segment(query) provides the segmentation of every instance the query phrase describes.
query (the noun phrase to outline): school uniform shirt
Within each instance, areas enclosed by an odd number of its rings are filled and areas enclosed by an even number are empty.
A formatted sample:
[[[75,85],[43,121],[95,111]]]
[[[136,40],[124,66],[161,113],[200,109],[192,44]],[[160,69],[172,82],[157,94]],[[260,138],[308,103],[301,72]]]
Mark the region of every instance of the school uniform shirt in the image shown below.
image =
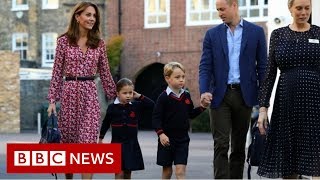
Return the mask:
[[[206,109],[199,107],[195,108],[191,99],[189,92],[185,91],[186,90],[181,89],[178,95],[173,92],[168,86],[167,89],[161,93],[157,100],[153,113],[152,119],[152,123],[153,127],[158,135],[164,133],[170,137],[183,137],[188,135],[188,131],[190,126],[189,119],[193,119]]]
[[[140,119],[143,109],[148,108],[153,108],[154,104],[152,100],[145,96],[141,95],[137,100],[126,104],[121,104],[117,97],[113,104],[110,104],[108,107],[107,112],[102,124],[100,132],[99,138],[103,139],[108,129],[112,126],[112,138],[111,143],[121,143],[122,147],[122,170],[140,170],[144,169],[143,159],[137,135],[138,131],[138,122]]]

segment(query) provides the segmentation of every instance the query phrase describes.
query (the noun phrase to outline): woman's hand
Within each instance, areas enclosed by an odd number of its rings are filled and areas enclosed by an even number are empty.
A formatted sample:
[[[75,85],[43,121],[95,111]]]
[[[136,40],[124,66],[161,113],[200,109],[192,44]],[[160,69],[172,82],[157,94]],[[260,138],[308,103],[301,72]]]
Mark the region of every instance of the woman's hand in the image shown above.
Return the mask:
[[[55,103],[50,103],[48,109],[47,108],[48,115],[49,117],[52,113],[57,114],[56,109]]]
[[[257,123],[258,125],[259,130],[261,135],[266,135],[266,131],[268,124],[268,120],[267,109],[265,107],[261,107],[259,110],[259,115]]]

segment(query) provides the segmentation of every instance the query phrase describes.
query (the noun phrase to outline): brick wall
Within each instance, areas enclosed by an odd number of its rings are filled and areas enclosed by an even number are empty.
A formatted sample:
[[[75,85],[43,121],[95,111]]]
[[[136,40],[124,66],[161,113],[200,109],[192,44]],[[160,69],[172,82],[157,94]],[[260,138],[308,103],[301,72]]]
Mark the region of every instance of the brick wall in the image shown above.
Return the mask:
[[[186,87],[188,87],[194,100],[195,104],[198,104],[199,93],[198,86],[198,67],[201,55],[203,38],[205,33],[213,25],[205,26],[186,26],[186,19],[185,15],[186,11],[186,6],[185,1],[179,0],[170,1],[170,27],[164,28],[144,29],[144,1],[140,0],[122,0],[121,32],[125,39],[125,45],[123,51],[121,62],[121,76],[130,78],[134,80],[145,67],[156,62],[164,64],[170,61],[177,61],[183,64],[186,69]],[[111,1],[109,0],[107,6],[107,19],[108,35],[109,37],[118,33],[118,1]],[[259,24],[266,28],[265,22]],[[156,52],[160,52],[160,56],[158,57]]]
[[[0,133],[20,133],[20,90],[19,71],[19,67],[20,67],[19,63],[20,59],[19,58],[19,54],[13,53],[10,51],[0,51],[0,65],[1,69],[0,74],[0,127]]]

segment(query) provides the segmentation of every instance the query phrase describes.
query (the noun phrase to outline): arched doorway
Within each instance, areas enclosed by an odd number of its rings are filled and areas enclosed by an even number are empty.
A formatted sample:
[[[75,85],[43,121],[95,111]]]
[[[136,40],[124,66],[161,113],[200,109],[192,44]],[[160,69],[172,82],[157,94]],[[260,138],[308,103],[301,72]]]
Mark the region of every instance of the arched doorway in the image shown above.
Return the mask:
[[[163,70],[164,64],[158,63],[154,63],[144,68],[144,70],[139,74],[138,75],[135,82],[135,90],[140,93],[150,98],[156,102],[157,99],[161,92],[165,89],[167,85],[164,79],[163,74]],[[139,124],[140,129],[152,129],[152,110],[145,110],[144,114],[141,118],[141,120]]]

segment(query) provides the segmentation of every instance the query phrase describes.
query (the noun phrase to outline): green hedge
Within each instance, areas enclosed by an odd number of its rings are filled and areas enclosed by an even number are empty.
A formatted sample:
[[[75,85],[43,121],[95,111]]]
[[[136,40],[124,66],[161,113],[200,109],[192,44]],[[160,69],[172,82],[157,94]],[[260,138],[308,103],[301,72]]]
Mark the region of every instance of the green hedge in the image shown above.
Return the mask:
[[[107,55],[109,62],[110,70],[112,75],[115,76],[117,75],[119,66],[120,64],[121,57],[121,53],[123,48],[124,42],[124,37],[120,35],[116,35],[111,37],[108,39],[106,47],[107,49]]]
[[[192,132],[211,132],[210,125],[210,123],[209,110],[207,109],[198,116],[196,118],[192,119],[191,124]]]

